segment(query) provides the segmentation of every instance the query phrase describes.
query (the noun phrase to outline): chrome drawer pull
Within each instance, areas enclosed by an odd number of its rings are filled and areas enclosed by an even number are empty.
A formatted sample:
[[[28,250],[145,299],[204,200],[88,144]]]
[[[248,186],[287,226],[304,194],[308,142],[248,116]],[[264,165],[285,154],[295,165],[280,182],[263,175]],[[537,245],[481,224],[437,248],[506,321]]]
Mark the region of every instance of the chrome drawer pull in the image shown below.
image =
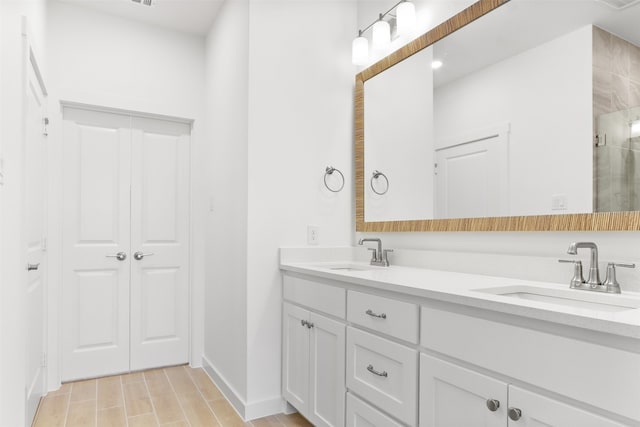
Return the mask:
[[[378,376],[383,377],[388,377],[388,373],[385,371],[380,372],[375,370],[375,369],[371,364],[367,366],[367,370],[372,373]]]
[[[371,309],[368,309],[365,313],[370,316],[373,317],[382,319],[386,319],[387,315],[384,313],[378,314],[374,313]]]

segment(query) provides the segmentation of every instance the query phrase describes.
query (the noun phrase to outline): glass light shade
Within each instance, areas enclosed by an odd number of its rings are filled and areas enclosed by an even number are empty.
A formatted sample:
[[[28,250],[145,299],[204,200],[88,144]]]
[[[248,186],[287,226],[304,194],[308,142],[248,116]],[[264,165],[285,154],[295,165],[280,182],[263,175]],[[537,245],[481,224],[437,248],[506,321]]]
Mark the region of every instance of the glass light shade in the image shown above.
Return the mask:
[[[630,124],[631,130],[631,135],[629,136],[633,137],[640,136],[640,120],[636,121],[635,121]]]
[[[413,3],[408,1],[404,1],[397,6],[396,10],[397,28],[397,32],[399,36],[408,36],[412,35],[415,31],[416,27],[416,18],[415,7]]]
[[[367,63],[369,55],[368,39],[361,36],[354,39],[352,43],[352,63],[355,65],[364,65]]]
[[[389,45],[391,40],[390,29],[390,25],[386,21],[380,20],[373,25],[372,30],[372,43],[374,48],[378,49],[383,48]]]

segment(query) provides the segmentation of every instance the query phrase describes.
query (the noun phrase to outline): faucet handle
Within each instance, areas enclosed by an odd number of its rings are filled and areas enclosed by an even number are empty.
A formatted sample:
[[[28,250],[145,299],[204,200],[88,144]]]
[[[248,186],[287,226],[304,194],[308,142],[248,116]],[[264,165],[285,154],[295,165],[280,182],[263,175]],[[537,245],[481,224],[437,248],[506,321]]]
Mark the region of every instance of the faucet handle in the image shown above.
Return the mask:
[[[384,249],[383,252],[382,261],[384,262],[385,266],[389,266],[388,253],[395,251],[392,249]]]
[[[621,293],[620,285],[617,281],[615,268],[616,266],[620,267],[629,268],[635,268],[635,264],[621,263],[615,263],[611,262],[607,264],[607,272],[605,280],[603,283],[607,293],[614,293],[618,294]]]
[[[570,282],[570,288],[578,288],[582,287],[585,282],[583,275],[582,261],[578,260],[572,260],[560,259],[559,262],[562,263],[570,263],[574,264],[574,274]]]

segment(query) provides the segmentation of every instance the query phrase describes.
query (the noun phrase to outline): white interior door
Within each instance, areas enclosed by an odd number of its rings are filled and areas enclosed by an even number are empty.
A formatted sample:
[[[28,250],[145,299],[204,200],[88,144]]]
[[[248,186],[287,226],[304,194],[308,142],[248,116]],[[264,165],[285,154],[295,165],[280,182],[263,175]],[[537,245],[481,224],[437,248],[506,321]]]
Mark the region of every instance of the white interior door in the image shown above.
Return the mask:
[[[153,367],[179,364],[188,362],[189,300],[189,147],[190,124],[133,117],[132,164],[131,248],[132,252],[131,269],[131,370],[139,370]]]
[[[26,314],[27,330],[26,348],[27,360],[26,384],[27,388],[26,403],[26,420],[29,425],[34,416],[40,399],[45,392],[45,374],[44,347],[46,336],[45,324],[46,292],[44,281],[45,258],[44,254],[45,224],[45,193],[46,159],[45,137],[43,133],[46,108],[46,100],[43,88],[35,70],[36,65],[32,57],[27,71],[26,92],[25,167],[25,191],[24,198],[25,230],[24,234],[27,266]]]
[[[64,107],[63,116],[64,160],[63,219],[64,223],[63,236],[62,349],[62,380],[66,381],[129,371],[129,304],[130,246],[130,197],[131,143],[130,116],[76,109]],[[125,254],[126,258],[118,260],[117,253]]]
[[[137,117],[124,113],[111,113],[64,107],[65,169],[65,205],[63,312],[63,380],[91,377],[189,362],[189,173],[190,125],[183,122]]]

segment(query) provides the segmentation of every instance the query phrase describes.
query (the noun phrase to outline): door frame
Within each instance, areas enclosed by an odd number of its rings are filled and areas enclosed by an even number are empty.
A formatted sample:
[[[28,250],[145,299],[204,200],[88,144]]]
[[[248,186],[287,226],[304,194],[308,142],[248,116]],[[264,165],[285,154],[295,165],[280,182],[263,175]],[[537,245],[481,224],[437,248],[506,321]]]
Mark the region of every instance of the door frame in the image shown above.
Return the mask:
[[[194,225],[197,221],[194,214],[194,199],[193,195],[194,181],[194,168],[196,163],[194,159],[194,131],[195,119],[146,112],[123,108],[98,105],[60,99],[58,109],[52,122],[51,132],[56,134],[56,147],[48,152],[48,161],[60,163],[63,150],[62,129],[63,116],[62,111],[64,107],[77,108],[99,112],[118,114],[183,123],[190,126],[189,169],[188,177],[189,189],[188,220],[189,224],[188,263],[188,299],[189,303],[188,338],[189,363],[193,366],[200,366],[200,356],[193,354],[194,347],[199,347],[199,337],[193,337],[194,325],[194,320],[199,317],[199,307],[194,288],[195,275],[193,271],[196,249],[194,245]],[[59,166],[49,180],[50,184],[49,201],[51,208],[49,212],[49,229],[58,231],[50,240],[49,248],[51,271],[49,276],[51,285],[49,296],[49,341],[48,346],[49,362],[49,376],[48,387],[49,391],[57,390],[61,385],[62,363],[62,331],[61,312],[63,308],[62,283],[63,267],[63,242],[62,191],[61,187],[62,177],[62,170]]]

